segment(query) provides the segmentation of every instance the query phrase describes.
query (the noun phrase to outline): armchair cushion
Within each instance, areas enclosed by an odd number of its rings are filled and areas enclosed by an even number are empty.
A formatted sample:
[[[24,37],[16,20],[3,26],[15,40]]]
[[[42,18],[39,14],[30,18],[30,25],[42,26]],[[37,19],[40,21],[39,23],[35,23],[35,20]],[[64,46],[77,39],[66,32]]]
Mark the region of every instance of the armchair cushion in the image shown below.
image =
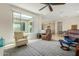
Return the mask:
[[[25,36],[24,37],[23,32],[14,32],[14,34],[16,46],[19,46],[24,45],[28,43],[27,36]]]
[[[19,39],[18,42],[22,41],[26,41],[26,39]]]

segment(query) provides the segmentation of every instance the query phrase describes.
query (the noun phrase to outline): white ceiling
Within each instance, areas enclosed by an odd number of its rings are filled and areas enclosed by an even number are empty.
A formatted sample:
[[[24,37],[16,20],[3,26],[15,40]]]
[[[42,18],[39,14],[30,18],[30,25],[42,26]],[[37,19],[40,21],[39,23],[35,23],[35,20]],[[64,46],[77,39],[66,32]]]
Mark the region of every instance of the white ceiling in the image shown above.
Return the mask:
[[[65,17],[69,17],[79,15],[79,3],[67,3],[64,5],[52,6],[53,10],[53,12],[50,12],[48,8],[49,7],[47,7],[41,11],[38,10],[44,6],[44,4],[36,3],[17,3],[15,4],[11,4],[17,6],[30,11],[35,13],[40,14],[44,16],[44,18],[53,19],[55,19]]]

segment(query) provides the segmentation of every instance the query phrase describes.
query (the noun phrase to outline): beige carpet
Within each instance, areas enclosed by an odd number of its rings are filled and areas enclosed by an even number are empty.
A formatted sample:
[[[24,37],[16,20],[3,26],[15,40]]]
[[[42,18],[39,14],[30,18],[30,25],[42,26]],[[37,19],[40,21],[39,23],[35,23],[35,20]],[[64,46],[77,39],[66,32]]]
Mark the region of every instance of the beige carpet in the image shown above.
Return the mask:
[[[4,55],[7,56],[74,56],[75,54],[75,48],[71,47],[71,51],[65,51],[60,48],[60,45],[58,41],[48,41],[42,40],[38,39],[40,40],[29,40],[28,46],[26,47],[27,46],[23,46],[18,48],[8,49],[10,50],[5,50]]]

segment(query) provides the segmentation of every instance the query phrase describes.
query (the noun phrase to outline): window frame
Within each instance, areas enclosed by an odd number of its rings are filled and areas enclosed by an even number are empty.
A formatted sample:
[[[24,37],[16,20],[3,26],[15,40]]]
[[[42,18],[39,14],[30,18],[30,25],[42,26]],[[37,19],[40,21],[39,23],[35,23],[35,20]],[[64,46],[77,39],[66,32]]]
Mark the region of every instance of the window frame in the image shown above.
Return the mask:
[[[31,21],[33,23],[33,22],[34,21],[27,19],[29,20],[24,20],[26,19],[22,20],[21,17],[22,19],[21,15],[24,13],[13,11],[12,10],[12,15],[13,23],[14,25],[14,20],[17,18],[15,18],[13,13],[19,13],[20,14],[20,20],[19,18],[16,20],[19,20],[20,24],[23,22],[28,24],[27,26],[27,28],[28,28],[29,24],[27,23],[30,23],[27,21]],[[30,33],[32,33],[33,30],[33,24],[32,24],[31,23],[32,29],[28,29],[26,30],[25,28],[25,30],[20,29],[20,31]],[[15,33],[14,27],[13,30]],[[26,28],[26,24],[25,27]],[[24,22],[24,21],[25,21],[26,22]],[[21,26],[22,25],[20,25],[20,26]],[[31,31],[30,32],[30,30],[31,30]]]

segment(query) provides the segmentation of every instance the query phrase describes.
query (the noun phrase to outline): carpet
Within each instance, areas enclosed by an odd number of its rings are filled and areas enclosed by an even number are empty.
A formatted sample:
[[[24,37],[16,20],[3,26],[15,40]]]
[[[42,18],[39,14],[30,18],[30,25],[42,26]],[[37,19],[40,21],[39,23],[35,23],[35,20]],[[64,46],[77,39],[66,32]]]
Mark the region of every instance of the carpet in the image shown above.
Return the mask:
[[[4,51],[4,56],[74,56],[75,54],[75,48],[73,47],[71,47],[71,51],[65,51],[60,48],[60,46],[59,42],[54,40],[50,41],[40,40],[41,39],[37,40],[29,40],[28,46],[24,46],[17,48],[15,48],[7,50]],[[33,42],[32,43],[32,41],[33,41]]]

